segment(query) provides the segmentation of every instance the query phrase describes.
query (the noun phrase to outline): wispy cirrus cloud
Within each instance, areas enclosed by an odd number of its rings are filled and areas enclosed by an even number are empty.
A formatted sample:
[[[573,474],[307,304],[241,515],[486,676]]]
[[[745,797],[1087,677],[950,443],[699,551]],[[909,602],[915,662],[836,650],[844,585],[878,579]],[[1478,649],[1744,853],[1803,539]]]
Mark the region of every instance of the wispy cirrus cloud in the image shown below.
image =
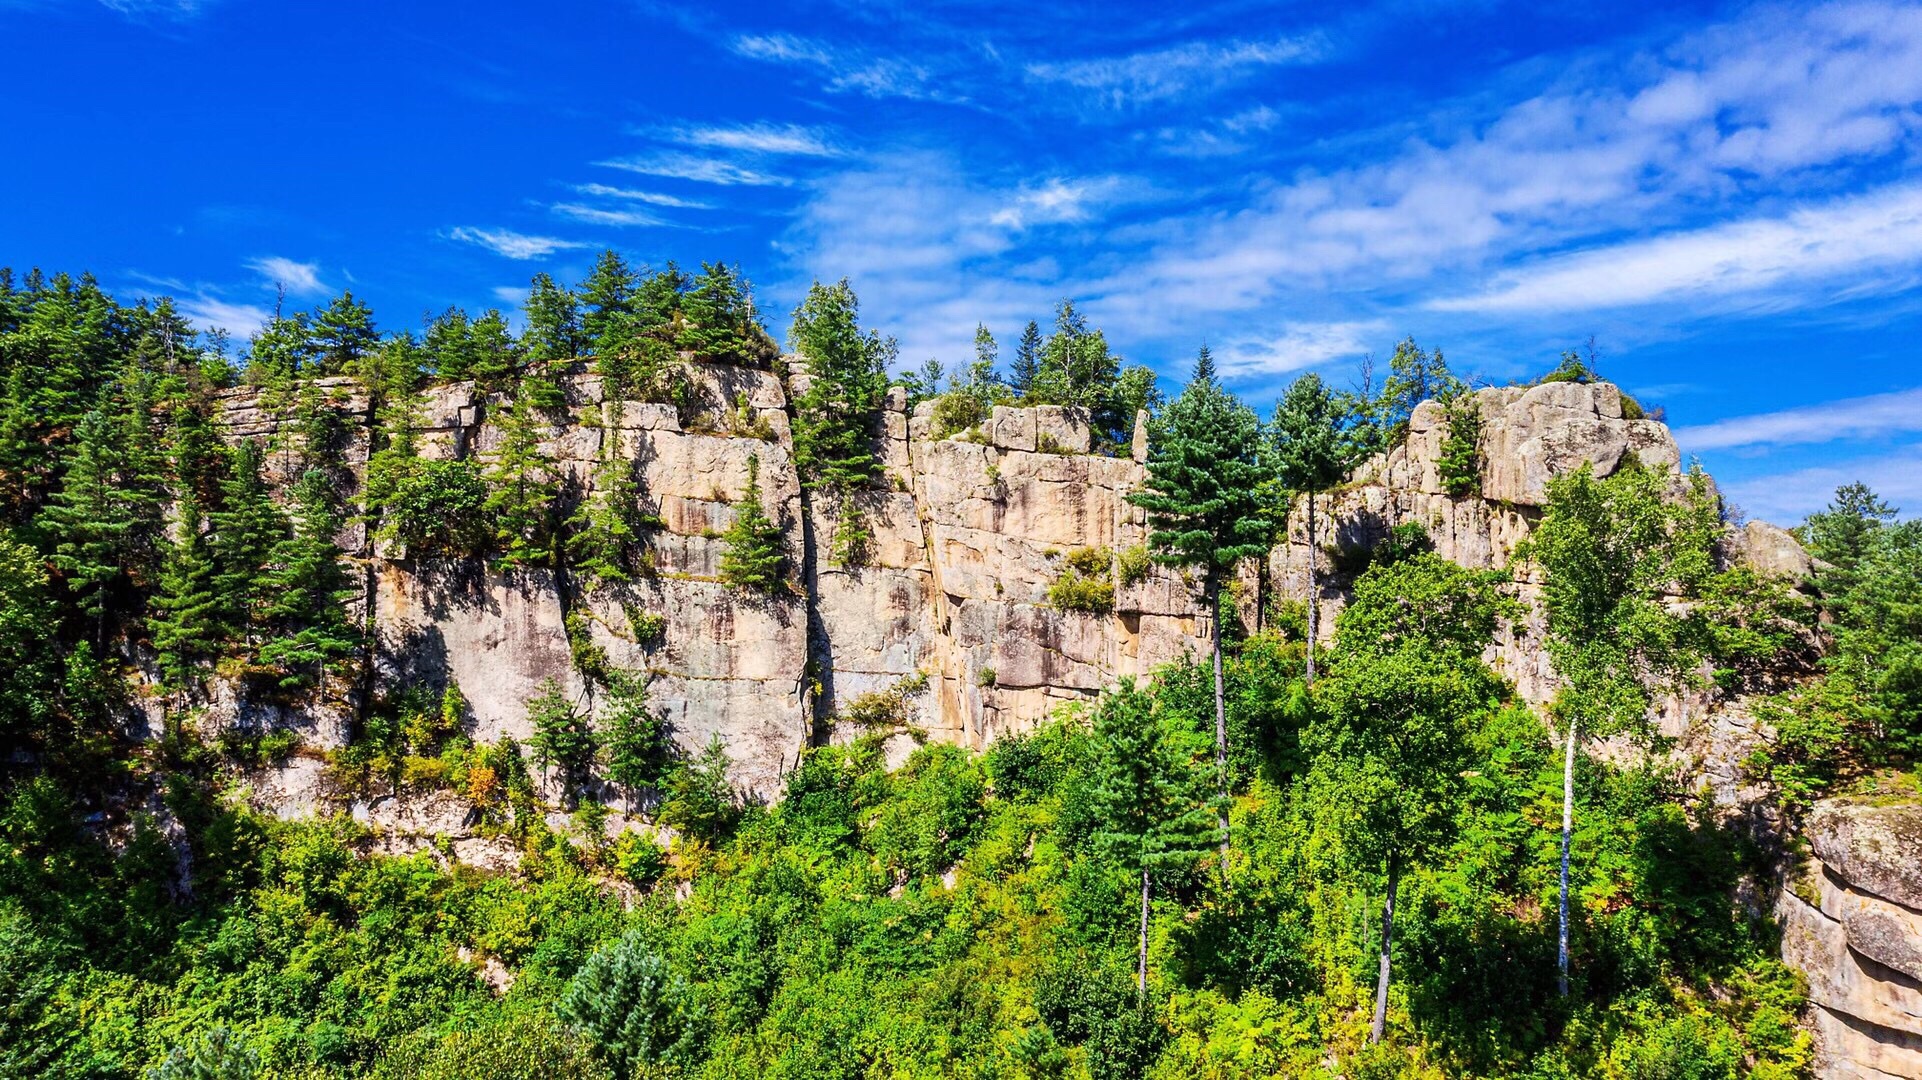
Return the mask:
[[[561,203],[549,207],[553,213],[569,219],[586,223],[619,227],[679,227],[679,224],[652,213],[628,209],[612,209],[575,203]]]
[[[1568,311],[1755,295],[1778,285],[1826,280],[1843,273],[1857,278],[1877,269],[1912,265],[1922,259],[1922,186],[1898,186],[1800,209],[1783,216],[1745,220],[1614,245],[1523,266],[1505,274],[1480,294],[1435,299],[1426,306],[1439,311]],[[1913,278],[1905,274],[1891,281],[1891,287],[1906,287]]]
[[[545,258],[560,251],[592,247],[588,242],[567,240],[548,236],[523,234],[511,230],[461,226],[449,230],[445,235],[450,239],[483,247],[505,258],[525,261]]]
[[[1026,76],[1034,82],[1061,85],[1089,93],[1100,105],[1113,108],[1172,99],[1223,86],[1265,67],[1314,62],[1326,52],[1326,44],[1319,35],[1261,41],[1197,41],[1115,57],[1027,63]]]
[[[1828,505],[1838,487],[1855,482],[1865,483],[1881,497],[1911,517],[1922,511],[1922,443],[1906,445],[1886,454],[1850,458],[1835,463],[1740,479],[1722,484],[1723,496],[1751,517],[1786,525],[1793,524]]]
[[[781,125],[762,122],[729,126],[684,126],[649,132],[656,137],[691,147],[745,152],[757,154],[814,157],[840,157],[845,153],[823,129],[792,124]]]
[[[662,193],[595,183],[574,185],[573,191],[586,196],[624,200],[669,208],[686,209],[712,209],[714,204]]]
[[[730,51],[745,58],[808,70],[824,78],[824,89],[832,93],[853,93],[872,98],[898,98],[939,101],[959,101],[963,99],[937,85],[935,73],[930,67],[853,45],[834,44],[784,33],[738,35],[729,42]]]
[[[1734,417],[1712,423],[1678,428],[1674,433],[1678,444],[1690,451],[1822,443],[1850,439],[1870,439],[1922,432],[1922,386],[1909,390],[1841,400],[1763,414]]]
[[[729,160],[677,152],[665,152],[616,158],[594,162],[598,166],[623,170],[639,174],[725,186],[789,186],[794,182],[791,178],[744,166]]]
[[[264,327],[271,316],[271,312],[258,305],[229,302],[204,292],[197,295],[178,299],[178,308],[185,317],[203,331],[224,330],[241,339],[251,337]]]
[[[1294,372],[1335,360],[1361,356],[1372,348],[1389,329],[1386,321],[1372,320],[1285,324],[1277,335],[1233,341],[1215,352],[1219,372],[1224,379],[1251,379]]]
[[[279,256],[266,256],[249,260],[243,264],[248,269],[255,271],[268,283],[284,289],[287,293],[299,297],[319,296],[333,291],[320,279],[318,263],[302,262]]]

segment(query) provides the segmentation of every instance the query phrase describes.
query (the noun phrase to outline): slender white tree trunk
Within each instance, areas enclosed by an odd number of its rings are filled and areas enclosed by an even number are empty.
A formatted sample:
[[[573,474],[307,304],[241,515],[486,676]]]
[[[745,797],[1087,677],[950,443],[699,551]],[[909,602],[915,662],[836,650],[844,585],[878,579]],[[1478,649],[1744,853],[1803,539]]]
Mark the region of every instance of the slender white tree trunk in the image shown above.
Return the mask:
[[[1398,888],[1399,868],[1399,853],[1390,854],[1388,864],[1387,889],[1383,907],[1381,941],[1378,962],[1378,978],[1373,1016],[1370,1033],[1370,1044],[1379,1043],[1384,1038],[1388,988],[1391,971],[1391,953],[1394,907]]]
[[[1137,977],[1138,998],[1145,1003],[1150,903],[1150,871],[1144,867],[1142,871],[1141,886],[1141,899]]]
[[[1564,769],[1564,795],[1560,869],[1559,904],[1558,982],[1560,996],[1567,997],[1569,993],[1569,966],[1570,916],[1569,905],[1570,883],[1570,855],[1573,813],[1573,777],[1577,740],[1576,722],[1571,717],[1567,736]]]
[[[1213,670],[1213,683],[1215,714],[1215,728],[1219,791],[1222,801],[1219,813],[1220,847],[1224,863],[1229,849],[1228,773],[1223,670],[1220,627],[1221,621],[1221,601],[1218,581],[1211,578],[1209,590],[1213,616],[1210,621]]]
[[[1306,680],[1311,686],[1315,678],[1315,655],[1319,605],[1318,596],[1315,497],[1314,492],[1308,492],[1308,566],[1309,586],[1307,632],[1307,664]]]

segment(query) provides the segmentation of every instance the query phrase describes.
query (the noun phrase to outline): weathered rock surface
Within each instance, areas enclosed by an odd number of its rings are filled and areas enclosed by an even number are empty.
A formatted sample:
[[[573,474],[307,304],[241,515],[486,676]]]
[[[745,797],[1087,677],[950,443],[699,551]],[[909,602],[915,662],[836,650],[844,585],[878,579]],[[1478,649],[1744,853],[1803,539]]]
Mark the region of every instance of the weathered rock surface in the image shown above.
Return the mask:
[[[1818,1076],[1843,1080],[1922,1077],[1922,807],[1834,800],[1818,805],[1807,823],[1808,838],[1817,855],[1800,887],[1784,891],[1777,908],[1784,928],[1783,957],[1809,977],[1813,1027],[1818,1039]],[[1805,900],[1812,887],[1817,903]]]

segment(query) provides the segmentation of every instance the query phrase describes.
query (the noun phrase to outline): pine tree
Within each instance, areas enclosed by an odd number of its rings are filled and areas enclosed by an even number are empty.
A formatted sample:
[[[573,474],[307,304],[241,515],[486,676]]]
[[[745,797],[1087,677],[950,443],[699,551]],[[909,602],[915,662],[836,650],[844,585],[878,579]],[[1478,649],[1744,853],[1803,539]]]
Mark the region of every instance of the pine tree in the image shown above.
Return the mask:
[[[378,340],[370,307],[356,300],[351,292],[344,292],[315,316],[310,337],[314,359],[323,375],[357,371],[361,360],[376,347]]]
[[[598,257],[594,269],[578,290],[582,307],[581,325],[590,347],[597,356],[613,345],[624,342],[634,328],[636,277],[620,255],[607,249]]]
[[[122,448],[113,424],[98,408],[80,419],[63,483],[41,515],[41,526],[55,545],[52,560],[78,598],[81,613],[93,620],[95,645],[104,645],[113,584],[124,580],[124,569],[139,517],[133,504],[122,497]]]
[[[467,346],[470,359],[468,374],[478,385],[489,390],[502,391],[510,388],[520,366],[520,344],[514,338],[502,313],[496,309],[489,309],[469,325]]]
[[[1146,996],[1148,927],[1154,873],[1191,867],[1208,851],[1212,830],[1205,782],[1200,780],[1195,759],[1203,743],[1154,706],[1154,699],[1127,679],[1101,698],[1094,721],[1096,758],[1089,796],[1099,826],[1093,838],[1108,857],[1140,878],[1140,925],[1136,988],[1143,1002]]]
[[[627,581],[628,565],[639,536],[637,507],[639,494],[633,462],[620,455],[616,443],[619,433],[617,429],[604,434],[608,444],[595,468],[592,493],[582,499],[565,524],[567,554],[571,566],[586,577],[590,585]]]
[[[501,567],[513,567],[552,560],[554,539],[553,512],[558,496],[558,482],[549,459],[541,450],[539,424],[527,399],[518,397],[499,419],[500,442],[485,473],[488,489],[485,510],[493,526]]]
[[[284,316],[277,305],[275,314],[252,339],[249,346],[248,380],[259,385],[284,386],[312,362],[314,351],[311,327],[306,313]]]
[[[244,646],[251,646],[266,623],[269,592],[268,574],[276,549],[289,532],[286,517],[272,499],[262,476],[263,455],[258,441],[245,440],[231,452],[221,488],[221,507],[210,515],[217,572],[214,587],[225,609],[223,620]]]
[[[664,340],[673,339],[682,320],[692,282],[673,261],[669,261],[664,269],[644,276],[635,291],[631,306],[637,332],[659,336]]]
[[[749,358],[749,329],[753,319],[752,303],[737,270],[725,264],[704,262],[702,271],[681,301],[686,323],[678,338],[679,346],[703,357],[725,360],[744,360]]]
[[[662,719],[649,708],[645,673],[616,670],[609,671],[607,701],[598,720],[602,732],[607,779],[627,792],[631,810],[633,793],[660,785],[671,763],[673,747]]]
[[[858,322],[858,301],[845,278],[832,286],[814,282],[802,304],[795,310],[789,342],[808,366],[808,386],[795,400],[794,440],[796,465],[804,485],[843,494],[866,484],[881,470],[873,441],[887,384],[887,363],[894,353],[892,339],[882,339],[873,330],[863,335]]]
[[[464,310],[458,307],[451,307],[429,322],[423,341],[423,349],[437,378],[449,381],[462,381],[472,378],[477,357],[470,322]]]
[[[1143,491],[1128,496],[1131,502],[1146,509],[1156,561],[1166,565],[1200,569],[1210,626],[1214,684],[1215,728],[1219,792],[1225,800],[1228,792],[1227,737],[1221,654],[1221,583],[1242,559],[1265,555],[1272,529],[1260,497],[1261,470],[1256,456],[1260,433],[1259,419],[1218,383],[1211,355],[1205,345],[1198,353],[1193,377],[1181,396],[1166,408],[1151,448]],[[1226,848],[1228,824],[1224,805],[1221,820],[1221,844]]]
[[[1343,419],[1340,402],[1312,372],[1296,380],[1278,404],[1269,431],[1269,449],[1273,474],[1287,490],[1307,495],[1309,606],[1307,625],[1307,681],[1312,684],[1315,678],[1320,586],[1318,578],[1319,552],[1316,524],[1316,496],[1342,480],[1348,465],[1342,433]]]
[[[569,362],[577,358],[585,351],[585,336],[581,324],[578,299],[572,291],[557,285],[549,275],[541,273],[534,278],[525,306],[526,322],[521,340],[530,361],[537,364]]]
[[[1823,592],[1832,597],[1844,596],[1859,584],[1859,567],[1874,549],[1877,535],[1896,519],[1896,510],[1878,497],[1867,485],[1858,482],[1839,487],[1825,510],[1810,515],[1802,531],[1806,538],[1810,554],[1827,565],[1819,570],[1816,580]]]
[[[528,718],[535,734],[531,742],[537,765],[544,773],[551,765],[558,770],[565,804],[571,806],[588,776],[596,751],[594,734],[586,718],[575,707],[551,677],[539,684],[536,696],[527,703]]]
[[[180,503],[176,540],[168,551],[153,604],[158,613],[152,621],[152,638],[166,682],[178,689],[190,684],[200,663],[217,657],[224,632],[222,602],[215,583],[217,569],[211,546],[202,530],[202,512],[198,501],[190,495]]]
[[[347,605],[356,595],[341,563],[341,554],[335,539],[341,523],[332,506],[334,496],[331,482],[318,470],[308,470],[294,488],[293,531],[275,546],[271,567],[263,582],[268,598],[265,614],[274,631],[260,650],[260,661],[282,670],[281,686],[295,689],[314,685],[325,676],[326,665],[352,654],[357,645],[357,634],[347,619]]]
[[[1035,385],[1039,372],[1042,341],[1037,322],[1031,321],[1024,328],[1011,369],[1010,387],[1016,399],[1023,403],[1031,403],[1036,389]]]
[[[673,971],[642,929],[635,929],[592,955],[568,984],[556,1011],[563,1021],[587,1038],[618,1080],[627,1080],[656,1075],[678,1075],[681,1067],[693,1065],[703,1024],[698,997],[686,979]]]
[[[734,504],[734,520],[722,536],[725,548],[720,565],[720,577],[730,586],[770,593],[782,586],[785,561],[783,549],[784,532],[767,514],[762,504],[762,493],[758,477],[759,468],[758,455],[748,457],[748,483],[742,498]]]

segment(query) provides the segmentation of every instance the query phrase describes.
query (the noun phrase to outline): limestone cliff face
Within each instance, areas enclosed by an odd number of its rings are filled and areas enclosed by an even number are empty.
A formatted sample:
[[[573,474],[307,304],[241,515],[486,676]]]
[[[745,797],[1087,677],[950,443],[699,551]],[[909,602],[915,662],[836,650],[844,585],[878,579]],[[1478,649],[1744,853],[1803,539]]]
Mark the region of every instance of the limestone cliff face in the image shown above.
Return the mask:
[[[605,452],[636,463],[644,509],[661,523],[645,540],[651,571],[628,583],[591,590],[543,569],[493,572],[476,560],[421,560],[372,542],[359,526],[341,535],[363,576],[376,645],[371,661],[384,682],[457,683],[472,706],[476,738],[528,737],[523,704],[548,677],[585,700],[564,624],[571,611],[614,665],[650,671],[652,699],[690,749],[720,735],[744,787],[768,795],[814,733],[814,714],[923,674],[928,688],[911,699],[912,720],[931,737],[977,746],[1034,723],[1062,702],[1089,699],[1114,682],[1206,648],[1209,630],[1190,582],[1158,566],[1118,586],[1112,614],[1062,612],[1046,602],[1072,551],[1090,547],[1111,558],[1147,543],[1145,514],[1126,500],[1145,480],[1145,431],[1125,457],[1091,454],[1088,429],[1061,407],[999,408],[976,430],[934,439],[926,405],[910,415],[897,391],[878,434],[887,481],[855,502],[872,535],[862,566],[837,566],[825,555],[834,509],[805,503],[793,465],[785,387],[768,371],[699,363],[691,406],[607,401],[597,376],[576,371],[561,377],[568,407],[556,412],[542,447],[575,493],[591,494],[596,463]],[[1311,551],[1300,503],[1264,574],[1270,595],[1305,598],[1310,557],[1320,566],[1323,634],[1330,634],[1349,580],[1340,568],[1402,521],[1423,524],[1443,556],[1472,567],[1504,567],[1538,518],[1548,477],[1589,461],[1605,476],[1630,455],[1679,479],[1677,447],[1661,423],[1624,418],[1614,386],[1565,384],[1484,390],[1481,493],[1449,496],[1437,470],[1443,422],[1432,402],[1415,410],[1405,443],[1363,465],[1343,489],[1319,498],[1320,535]],[[767,599],[728,589],[717,578],[724,531],[746,484],[749,457],[758,459],[766,510],[788,530],[793,564],[806,568],[803,595]],[[426,457],[490,456],[500,437],[488,414],[505,406],[463,383],[429,391],[421,449]],[[342,695],[296,710],[249,703],[223,691],[214,710],[302,728],[323,747],[343,738],[352,702]],[[1553,692],[1532,620],[1491,649],[1490,658],[1533,701]],[[366,396],[348,379],[321,385],[345,422],[348,469],[358,477],[369,451]],[[225,402],[228,437],[274,439],[285,420],[252,390],[235,390]],[[1799,547],[1767,533],[1754,545],[1795,574]],[[1663,725],[1678,734],[1707,702],[1675,701]],[[1242,592],[1245,621],[1254,622],[1258,575],[1249,567]],[[640,640],[634,617],[658,616],[666,628],[658,639]],[[274,453],[268,460],[286,481],[292,454]]]
[[[1784,930],[1783,957],[1809,977],[1812,1025],[1822,1054],[1817,1073],[1833,1080],[1881,1080],[1922,1077],[1922,808],[1836,800],[1818,805],[1807,824],[1814,855],[1796,889],[1783,891],[1777,906]]]

